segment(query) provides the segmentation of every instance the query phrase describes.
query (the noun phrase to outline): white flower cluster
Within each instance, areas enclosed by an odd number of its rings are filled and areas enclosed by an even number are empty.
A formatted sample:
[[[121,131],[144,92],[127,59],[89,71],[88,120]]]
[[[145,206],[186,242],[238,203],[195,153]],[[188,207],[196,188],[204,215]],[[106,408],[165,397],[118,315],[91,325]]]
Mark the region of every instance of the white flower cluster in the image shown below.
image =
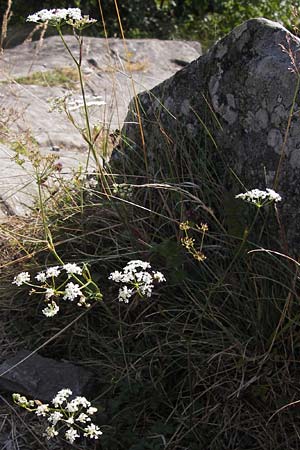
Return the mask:
[[[281,196],[272,189],[268,188],[265,191],[257,189],[255,189],[236,195],[235,198],[243,200],[254,204],[258,207],[260,207],[264,206],[273,202],[278,202],[282,200]]]
[[[91,24],[95,23],[97,21],[95,19],[91,19],[87,16],[82,16],[81,10],[78,8],[64,8],[62,9],[43,9],[27,17],[27,22],[42,23],[49,22],[50,25],[54,26],[61,25],[66,23],[78,29],[82,29]]]
[[[69,280],[71,277],[75,277],[77,281],[81,282],[81,280],[77,277],[83,275],[83,269],[75,263],[68,263],[61,266],[54,266],[49,268],[45,271],[39,272],[35,277],[36,282],[31,281],[30,274],[27,272],[22,272],[15,276],[13,283],[19,286],[25,284],[32,287],[32,292],[44,294],[47,305],[41,312],[47,317],[54,317],[59,311],[59,306],[55,300],[59,298],[71,301],[77,300],[77,305],[82,306],[89,307],[91,303],[88,303],[83,291],[83,283],[80,285]],[[63,273],[67,275],[67,277],[64,282],[58,284],[57,288],[55,278],[56,278]],[[37,282],[41,283],[40,285],[36,284]]]
[[[27,272],[22,272],[15,276],[14,279],[13,284],[16,284],[17,286],[21,286],[21,285],[26,283],[30,281],[30,274]]]
[[[78,8],[70,8],[66,9],[65,8],[61,9],[43,9],[27,17],[27,22],[43,23],[47,21],[56,22],[66,21],[70,19],[73,20],[81,20],[82,18],[81,10]]]
[[[117,283],[122,283],[125,285],[120,288],[118,297],[120,302],[129,303],[129,299],[136,293],[142,297],[151,297],[154,286],[154,282],[158,282],[158,283],[166,281],[164,275],[160,272],[151,270],[151,265],[147,262],[139,260],[132,260],[124,267],[122,272],[118,271],[115,271],[110,274],[109,279],[114,281]]]
[[[52,400],[53,407],[48,404],[44,404],[37,400],[27,400],[27,398],[17,393],[13,394],[13,400],[17,405],[35,413],[37,416],[46,417],[50,425],[46,429],[44,434],[48,440],[58,435],[62,428],[65,430],[65,439],[73,444],[76,439],[82,436],[92,439],[98,439],[102,434],[100,428],[92,422],[90,417],[97,412],[97,408],[91,406],[91,403],[84,397],[78,396],[70,400],[69,399],[73,392],[69,389],[61,389]],[[55,429],[57,424],[60,429]]]

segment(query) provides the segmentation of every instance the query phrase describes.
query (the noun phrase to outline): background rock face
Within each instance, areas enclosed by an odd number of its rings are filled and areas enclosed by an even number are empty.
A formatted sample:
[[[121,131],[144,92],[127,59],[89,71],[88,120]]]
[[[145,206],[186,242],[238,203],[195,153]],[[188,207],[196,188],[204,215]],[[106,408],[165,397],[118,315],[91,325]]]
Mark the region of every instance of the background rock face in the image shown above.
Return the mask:
[[[60,68],[76,68],[58,36],[48,38],[41,42],[25,43],[12,49],[6,50],[0,57],[0,162],[6,173],[0,174],[0,220],[8,214],[24,215],[33,202],[36,191],[29,161],[24,157],[26,164],[21,167],[12,159],[15,154],[9,147],[10,143],[24,140],[27,136],[36,145],[43,155],[54,154],[62,166],[60,175],[69,177],[72,170],[85,165],[87,153],[87,144],[64,114],[56,111],[50,112],[49,98],[61,97],[70,91],[62,86],[42,86],[34,84],[20,84],[17,77],[27,77],[37,72],[45,72]],[[173,74],[182,67],[182,62],[188,63],[201,55],[201,44],[194,42],[147,40],[127,40],[125,49],[123,40],[115,39],[85,38],[83,50],[83,69],[86,92],[91,98],[101,96],[107,105],[91,110],[92,121],[110,129],[121,128],[129,102],[135,93],[151,88]],[[66,41],[77,57],[78,45],[74,36],[66,36]],[[75,96],[79,97],[79,84],[75,83],[71,86]],[[84,126],[83,118],[75,111],[74,116],[81,126]],[[104,137],[110,132],[106,131]]]
[[[11,214],[23,215],[32,204],[37,193],[37,190],[35,186],[33,177],[28,173],[29,163],[27,162],[21,167],[13,160],[14,154],[12,150],[0,143],[0,156],[2,177],[2,181],[0,184],[0,220]],[[20,186],[25,186],[27,188],[20,191]]]
[[[160,156],[167,148],[176,149],[179,141],[197,143],[203,134],[209,135],[203,124],[205,123],[218,147],[223,165],[224,188],[230,190],[235,194],[245,190],[233,177],[227,176],[225,168],[232,168],[247,189],[273,187],[297,82],[297,77],[293,71],[291,58],[283,48],[290,49],[298,62],[299,56],[299,40],[279,24],[263,19],[253,19],[242,24],[220,41],[206,54],[184,68],[173,76],[150,91],[142,93],[138,97],[148,160],[148,170],[152,175],[158,173]],[[282,161],[279,182],[275,187],[282,195],[283,201],[280,207],[290,247],[300,249],[300,209],[299,190],[300,170],[300,124],[299,115],[294,113]],[[144,157],[141,142],[141,135],[134,102],[131,102],[123,130],[127,145],[123,145],[123,151],[114,153],[113,161],[123,162],[125,170],[130,170],[126,158],[142,161]],[[297,113],[300,99],[297,94],[295,109]]]
[[[123,41],[119,39],[103,39],[86,37],[84,41],[83,54],[83,69],[87,94],[94,96],[101,96],[107,104],[98,114],[98,121],[104,122],[112,128],[120,128],[125,117],[129,100],[137,92],[149,89],[169,77],[182,67],[180,61],[190,62],[198,57],[201,52],[201,45],[194,42],[147,40],[128,40],[125,47]],[[30,129],[35,139],[41,148],[50,150],[54,146],[59,146],[66,149],[71,148],[86,149],[85,142],[78,137],[78,133],[64,116],[55,112],[50,115],[48,98],[62,96],[67,91],[64,87],[52,86],[23,85],[12,81],[19,76],[25,77],[39,71],[48,71],[57,68],[75,67],[60,38],[55,36],[45,39],[41,45],[37,42],[25,43],[12,49],[7,49],[0,58],[0,80],[12,83],[0,85],[0,92],[3,104],[14,108],[23,113],[16,124],[22,130]],[[76,39],[72,36],[66,36],[65,39],[75,56],[78,57],[78,45]],[[75,94],[80,92],[78,84],[74,88]],[[130,78],[132,73],[134,88]]]

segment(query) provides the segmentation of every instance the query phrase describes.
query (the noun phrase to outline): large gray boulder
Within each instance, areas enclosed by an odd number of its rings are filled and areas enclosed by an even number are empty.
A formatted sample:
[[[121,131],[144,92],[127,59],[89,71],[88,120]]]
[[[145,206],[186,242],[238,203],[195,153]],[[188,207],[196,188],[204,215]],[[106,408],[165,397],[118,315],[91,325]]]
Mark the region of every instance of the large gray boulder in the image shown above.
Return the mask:
[[[297,113],[300,103],[300,98],[295,92],[297,85],[297,75],[293,69],[289,50],[298,61],[300,41],[279,24],[265,19],[252,19],[242,24],[213,46],[208,53],[196,60],[150,91],[141,93],[131,102],[122,132],[123,142],[120,149],[114,152],[112,164],[128,173],[145,174],[145,165],[148,174],[158,181],[163,171],[162,164],[163,155],[168,154],[169,159],[176,155],[180,146],[193,147],[205,136],[216,155],[224,183],[224,190],[232,190],[232,197],[245,189],[236,179],[239,178],[247,189],[273,187],[282,194],[283,200],[280,208],[290,247],[300,250],[300,208],[299,191],[300,169],[300,121]],[[286,129],[294,97],[296,102],[287,141],[284,147]],[[144,146],[142,144],[140,124],[143,128]],[[137,102],[139,106],[140,121],[137,112]],[[133,160],[137,165],[132,169]],[[232,177],[234,171],[237,177]]]

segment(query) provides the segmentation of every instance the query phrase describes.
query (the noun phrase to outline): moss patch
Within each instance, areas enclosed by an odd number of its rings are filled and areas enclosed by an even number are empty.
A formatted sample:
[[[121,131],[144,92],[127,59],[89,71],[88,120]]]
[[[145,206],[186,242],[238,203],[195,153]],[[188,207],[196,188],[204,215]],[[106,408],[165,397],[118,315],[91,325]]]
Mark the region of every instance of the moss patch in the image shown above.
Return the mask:
[[[62,86],[66,88],[73,87],[79,80],[77,71],[75,68],[65,67],[57,68],[53,70],[33,72],[33,73],[27,76],[18,77],[13,80],[19,84],[30,85],[36,85],[48,87],[57,86]]]

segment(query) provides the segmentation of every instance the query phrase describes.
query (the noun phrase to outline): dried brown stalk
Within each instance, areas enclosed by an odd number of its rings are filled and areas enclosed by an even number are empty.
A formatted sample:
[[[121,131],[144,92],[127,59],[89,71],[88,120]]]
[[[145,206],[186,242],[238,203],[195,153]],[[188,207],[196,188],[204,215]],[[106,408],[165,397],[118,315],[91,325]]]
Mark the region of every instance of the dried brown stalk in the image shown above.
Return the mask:
[[[5,39],[7,35],[7,30],[8,24],[12,16],[12,9],[11,11],[12,5],[12,0],[8,0],[7,3],[7,7],[5,13],[4,13],[2,22],[0,40],[0,53],[4,52],[3,51],[3,44]]]

